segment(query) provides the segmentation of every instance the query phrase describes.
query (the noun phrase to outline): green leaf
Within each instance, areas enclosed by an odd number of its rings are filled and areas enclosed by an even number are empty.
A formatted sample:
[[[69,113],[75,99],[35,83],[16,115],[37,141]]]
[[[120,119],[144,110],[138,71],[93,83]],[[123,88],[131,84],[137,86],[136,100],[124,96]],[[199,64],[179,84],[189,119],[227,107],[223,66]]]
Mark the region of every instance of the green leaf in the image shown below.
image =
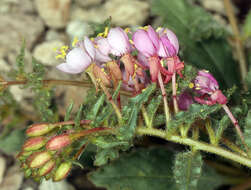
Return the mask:
[[[250,37],[251,35],[251,9],[246,17],[243,27],[243,35],[244,39],[246,39]]]
[[[251,110],[249,110],[249,111],[246,118],[246,122],[244,130],[244,136],[246,144],[250,147],[251,147]]]
[[[103,105],[105,101],[105,94],[102,94],[98,99],[96,103],[94,104],[92,109],[88,115],[87,114],[87,118],[93,121],[95,120],[100,109]]]
[[[152,12],[156,15],[162,17],[163,24],[175,32],[178,37],[181,46],[181,50],[180,54],[184,60],[190,64],[190,63],[200,69],[207,69],[219,80],[221,84],[228,88],[232,87],[234,83],[235,84],[239,84],[239,76],[237,71],[238,67],[232,57],[232,52],[227,40],[223,35],[219,34],[220,29],[215,30],[215,26],[220,24],[215,24],[210,14],[201,8],[191,3],[186,0],[157,0],[153,1]]]
[[[206,119],[210,114],[215,112],[219,110],[222,107],[219,105],[215,105],[211,106],[198,104],[191,104],[188,110],[186,111],[180,111],[180,112],[176,114],[175,118],[169,122],[168,127],[169,129],[174,130],[179,126],[182,124],[187,124],[189,125],[193,123],[198,119]]]
[[[173,176],[172,172],[173,154],[165,149],[161,148],[153,148],[149,149],[140,149],[136,151],[129,154],[124,154],[120,156],[120,158],[90,174],[89,178],[96,186],[100,187],[104,187],[108,190],[119,190],[117,189],[134,190],[177,190]]]
[[[82,117],[83,107],[82,103],[79,109],[75,118],[74,119],[75,127],[79,127],[80,126],[80,122]]]
[[[158,109],[160,104],[161,104],[162,100],[162,96],[160,94],[159,96],[152,98],[151,102],[150,100],[148,107],[147,105],[147,113],[149,118],[150,126],[152,126],[155,116],[156,113]]]
[[[64,121],[68,121],[70,118],[70,117],[74,104],[73,100],[68,107],[66,111],[65,118],[64,116]]]
[[[213,190],[217,189],[220,185],[224,184],[222,176],[221,176],[212,168],[206,165],[203,165],[202,170],[202,174],[198,183],[198,190]]]
[[[0,144],[1,150],[7,153],[13,153],[21,150],[22,144],[24,143],[25,137],[25,130],[21,129],[23,130],[14,130],[12,133],[0,140]]]
[[[202,158],[199,152],[182,152],[184,153],[179,153],[176,155],[174,167],[174,177],[175,179],[179,190],[196,190],[198,181],[201,175],[202,166],[203,162],[202,163]]]
[[[95,158],[94,165],[99,166],[106,164],[108,161],[109,160],[113,160],[119,157],[119,154],[118,149],[110,148],[106,149],[100,149],[96,155]]]
[[[122,113],[123,115],[124,122],[125,124],[124,125],[120,127],[120,135],[119,139],[124,140],[131,140],[134,135],[135,130],[137,122],[138,117],[138,113],[143,103],[147,102],[150,96],[154,91],[156,88],[156,84],[151,84],[153,85],[149,85],[147,88],[143,90],[141,94],[140,94],[135,97],[129,99],[129,102],[127,106],[124,106]]]
[[[20,51],[20,52],[17,57],[16,60],[17,65],[18,69],[17,74],[18,76],[22,75],[21,76],[25,74],[24,69],[24,65],[25,51],[25,47],[26,45],[25,40],[23,40],[22,45]]]

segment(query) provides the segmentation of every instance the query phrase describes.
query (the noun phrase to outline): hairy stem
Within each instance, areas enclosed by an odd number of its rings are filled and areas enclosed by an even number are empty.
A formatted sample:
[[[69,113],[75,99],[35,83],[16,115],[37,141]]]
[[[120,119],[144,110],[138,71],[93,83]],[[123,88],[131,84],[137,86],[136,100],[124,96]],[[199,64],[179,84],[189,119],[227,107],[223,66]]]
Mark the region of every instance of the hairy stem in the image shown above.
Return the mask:
[[[122,115],[119,108],[115,103],[112,98],[112,97],[109,92],[105,85],[101,82],[100,83],[99,82],[100,86],[104,92],[107,98],[108,102],[110,102],[118,118],[119,122],[122,120]]]
[[[164,104],[164,108],[166,120],[166,127],[170,119],[169,107],[168,106],[167,100],[166,93],[163,82],[160,71],[158,74],[158,79],[162,94]]]
[[[146,135],[159,137],[166,140],[185,145],[193,147],[195,149],[200,150],[218,155],[228,159],[239,163],[245,166],[250,167],[251,167],[251,160],[247,158],[237,154],[224,149],[217,146],[212,145],[194,140],[189,138],[184,138],[175,135],[167,137],[166,132],[162,130],[139,127],[138,129],[137,127],[137,134],[140,135]]]
[[[236,49],[239,61],[240,72],[241,74],[241,78],[243,85],[244,89],[247,90],[247,86],[245,82],[245,79],[247,75],[247,65],[244,52],[243,46],[241,40],[240,33],[238,27],[237,21],[235,16],[233,10],[230,0],[224,0],[224,4],[227,15],[230,23],[233,30],[233,31],[235,38]]]
[[[237,132],[242,142],[242,143],[244,146],[248,154],[249,150],[245,142],[244,136],[241,130],[239,124],[238,126],[238,122],[235,118],[230,110],[226,104],[225,104],[221,106],[223,107],[223,108],[227,114],[231,121],[234,125]]]
[[[177,92],[176,87],[176,73],[173,73],[172,78],[172,90],[173,102],[175,114],[176,113],[180,112],[179,111],[177,100],[177,94],[176,90]]]

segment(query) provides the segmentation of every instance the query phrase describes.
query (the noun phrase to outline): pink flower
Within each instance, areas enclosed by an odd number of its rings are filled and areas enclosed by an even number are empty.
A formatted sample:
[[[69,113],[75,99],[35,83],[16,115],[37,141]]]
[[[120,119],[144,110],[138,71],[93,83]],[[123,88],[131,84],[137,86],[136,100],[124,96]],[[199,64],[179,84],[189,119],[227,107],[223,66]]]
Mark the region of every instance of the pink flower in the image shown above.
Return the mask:
[[[141,53],[146,57],[148,58],[149,57],[157,55],[157,54],[159,47],[159,37],[158,35],[151,26],[148,26],[148,27],[147,31],[142,29],[137,30],[133,35],[132,39],[137,50]]]
[[[72,74],[75,74],[83,72],[94,60],[95,58],[95,51],[96,51],[93,45],[93,44],[89,38],[85,37],[84,41],[78,42],[77,46],[67,53],[66,58],[66,62],[61,64],[57,66],[57,70],[58,69],[64,72]]]
[[[175,34],[170,30],[166,28],[161,28],[157,30],[160,37],[160,47],[158,51],[158,55],[161,57],[171,57],[177,55],[179,50],[179,43],[177,38]]]
[[[107,38],[108,42],[111,47],[111,54],[115,55],[116,56],[120,56],[130,52],[131,51],[131,47],[128,36],[127,35],[125,31],[119,27],[115,27],[117,28],[111,28],[108,34]]]
[[[204,70],[200,70],[198,73],[198,74],[194,81],[195,89],[199,93],[203,95],[204,94],[211,94],[215,91],[219,89],[219,86],[217,81],[216,80],[208,71]]]
[[[222,105],[227,103],[227,99],[219,89],[219,87],[218,83],[214,77],[208,72],[204,70],[202,70],[198,72],[198,76],[195,78],[194,83],[196,92],[197,92],[203,96],[199,97],[195,97],[194,99],[199,103],[203,104],[212,105],[217,103],[222,104]]]
[[[109,43],[108,42],[107,38],[100,37],[96,37],[98,38],[95,38],[94,42],[96,46],[96,55],[95,59],[100,62],[107,62],[111,61],[111,58],[109,57],[109,53],[111,53],[111,47]]]

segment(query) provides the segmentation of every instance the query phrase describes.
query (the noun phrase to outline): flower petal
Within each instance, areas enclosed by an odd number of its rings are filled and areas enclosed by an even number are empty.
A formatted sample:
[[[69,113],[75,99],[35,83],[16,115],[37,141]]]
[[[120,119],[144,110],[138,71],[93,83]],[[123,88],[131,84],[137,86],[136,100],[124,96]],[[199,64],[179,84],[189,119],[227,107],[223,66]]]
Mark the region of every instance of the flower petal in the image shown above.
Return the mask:
[[[155,48],[148,34],[145,30],[139,29],[133,35],[133,39],[132,37],[135,46],[137,50],[143,54],[144,56],[149,57],[155,55],[157,53]]]
[[[77,74],[82,72],[85,70],[81,70],[77,68],[73,68],[68,65],[70,64],[64,63],[61,64],[55,67],[57,68],[57,69],[66,73],[75,74]]]
[[[89,55],[92,59],[93,61],[95,58],[95,48],[92,41],[87,37],[85,35],[84,39],[84,43],[85,49]]]
[[[147,31],[149,37],[154,45],[155,49],[158,50],[159,48],[159,37],[157,33],[158,32],[154,32],[156,31],[149,25]]]
[[[123,30],[119,27],[115,28],[111,28],[108,34],[107,38],[108,42],[112,48],[111,53],[117,56],[120,56],[126,53],[130,52],[131,48],[131,46],[129,42],[129,39],[127,35],[124,30]]]

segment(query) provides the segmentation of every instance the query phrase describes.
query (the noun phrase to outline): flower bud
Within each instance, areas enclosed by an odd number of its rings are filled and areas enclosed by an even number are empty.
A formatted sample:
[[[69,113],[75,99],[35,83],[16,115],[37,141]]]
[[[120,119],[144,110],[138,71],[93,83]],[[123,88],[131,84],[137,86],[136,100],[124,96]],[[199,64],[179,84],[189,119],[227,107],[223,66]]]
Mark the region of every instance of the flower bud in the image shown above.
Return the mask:
[[[109,70],[110,73],[114,81],[118,81],[122,80],[122,73],[118,65],[115,61],[110,61],[112,62],[108,62],[106,65]]]
[[[31,138],[26,141],[23,146],[23,150],[26,151],[32,151],[37,150],[41,148],[45,145],[46,141],[47,140],[43,137],[33,137],[35,138]]]
[[[44,166],[43,166],[39,169],[38,174],[40,176],[44,176],[51,172],[55,166],[55,161],[53,160],[48,161]]]
[[[70,171],[72,166],[72,163],[70,162],[65,162],[61,164],[60,164],[55,173],[53,177],[53,181],[59,181],[65,178],[66,178]]]
[[[51,159],[51,156],[49,152],[45,151],[43,152],[38,152],[31,155],[28,159],[28,164],[30,168],[38,168],[45,164],[46,163]]]
[[[67,146],[72,143],[71,139],[69,135],[70,134],[62,134],[64,135],[59,135],[52,138],[47,142],[46,147],[47,150],[58,150],[63,148]]]
[[[26,131],[27,136],[31,137],[40,136],[48,133],[56,127],[57,126],[47,123],[41,123],[37,124],[34,124],[29,126],[29,127]]]
[[[24,175],[26,179],[27,178],[31,176],[32,172],[32,170],[31,169],[27,169],[24,171]]]
[[[26,152],[28,151],[24,151],[20,152],[17,156],[17,158],[20,160],[24,160],[25,159],[32,154],[32,151]]]

